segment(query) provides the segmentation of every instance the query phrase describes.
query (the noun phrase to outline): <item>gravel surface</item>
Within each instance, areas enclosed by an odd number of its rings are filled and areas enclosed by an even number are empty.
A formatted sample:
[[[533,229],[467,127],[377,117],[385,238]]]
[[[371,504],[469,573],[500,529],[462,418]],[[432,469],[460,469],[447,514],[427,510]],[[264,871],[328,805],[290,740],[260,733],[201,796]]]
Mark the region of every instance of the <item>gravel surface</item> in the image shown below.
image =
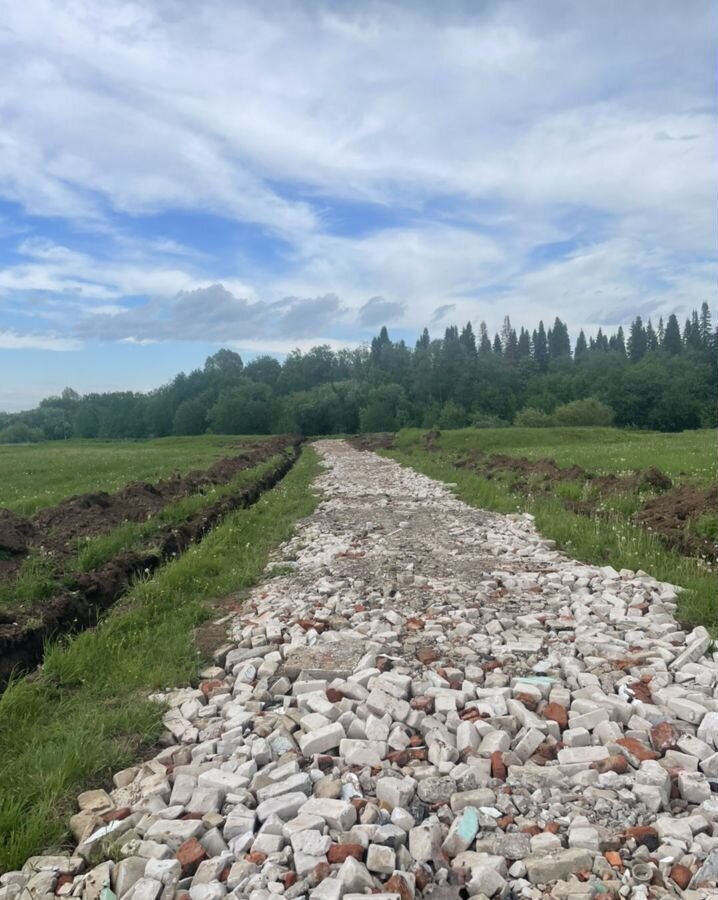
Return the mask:
[[[369,893],[382,900],[477,898],[718,897],[718,657],[704,628],[685,633],[674,620],[679,589],[642,573],[584,565],[568,558],[537,534],[528,515],[503,516],[467,507],[446,487],[395,463],[331,440],[316,443],[327,467],[316,483],[325,500],[270,563],[290,573],[269,579],[253,591],[198,685],[156,696],[167,707],[165,748],[152,760],[114,775],[115,790],[82,793],[71,827],[77,846],[68,856],[33,857],[20,871],[0,876],[0,900],[50,900],[51,896],[138,900],[219,900],[223,898],[349,900]]]

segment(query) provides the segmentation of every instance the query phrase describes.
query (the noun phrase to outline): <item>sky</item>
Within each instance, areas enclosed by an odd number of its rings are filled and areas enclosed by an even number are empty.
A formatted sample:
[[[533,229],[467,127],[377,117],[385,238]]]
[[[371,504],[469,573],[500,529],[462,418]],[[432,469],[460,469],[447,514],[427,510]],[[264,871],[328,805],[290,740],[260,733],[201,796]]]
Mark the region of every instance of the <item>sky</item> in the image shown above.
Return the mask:
[[[560,316],[572,331],[611,329],[633,318],[685,313],[716,296],[716,232],[718,4],[713,0],[576,0],[437,2],[178,0],[0,0],[0,410],[22,410],[69,385],[79,391],[147,390],[199,365],[222,345],[251,358],[319,345],[355,346],[386,325],[393,337],[413,341],[424,326],[440,337],[447,325],[486,321],[494,331],[506,315],[527,328]]]

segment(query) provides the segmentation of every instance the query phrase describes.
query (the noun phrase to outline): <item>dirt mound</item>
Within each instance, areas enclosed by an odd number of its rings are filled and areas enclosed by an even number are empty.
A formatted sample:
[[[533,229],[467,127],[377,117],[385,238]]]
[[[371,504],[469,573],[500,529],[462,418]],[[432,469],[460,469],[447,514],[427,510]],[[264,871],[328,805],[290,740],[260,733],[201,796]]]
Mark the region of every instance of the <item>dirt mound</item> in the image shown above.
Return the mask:
[[[348,441],[355,449],[363,451],[390,450],[395,447],[395,435],[392,433],[378,433],[374,434],[363,434],[354,436]]]
[[[702,488],[689,485],[684,485],[647,502],[642,509],[634,515],[634,520],[655,533],[668,545],[685,554],[703,556],[713,561],[718,560],[718,485]],[[701,530],[701,522],[706,524],[705,532]]]
[[[438,429],[427,431],[424,437],[424,449],[429,452],[438,452],[440,448],[438,443],[441,433]]]
[[[0,554],[17,555],[27,553],[28,545],[35,531],[31,522],[4,508],[0,508]]]
[[[496,454],[486,457],[477,449],[457,460],[455,464],[457,468],[472,469],[491,479],[497,474],[507,472],[521,477],[514,484],[515,489],[528,488],[528,477],[538,477],[544,480],[543,490],[549,490],[551,483],[556,482],[581,480],[590,482],[600,495],[604,496],[615,493],[646,489],[664,491],[672,487],[673,483],[669,477],[655,466],[645,470],[637,470],[627,475],[620,476],[614,475],[598,476],[577,465],[560,467],[553,458],[533,459]]]

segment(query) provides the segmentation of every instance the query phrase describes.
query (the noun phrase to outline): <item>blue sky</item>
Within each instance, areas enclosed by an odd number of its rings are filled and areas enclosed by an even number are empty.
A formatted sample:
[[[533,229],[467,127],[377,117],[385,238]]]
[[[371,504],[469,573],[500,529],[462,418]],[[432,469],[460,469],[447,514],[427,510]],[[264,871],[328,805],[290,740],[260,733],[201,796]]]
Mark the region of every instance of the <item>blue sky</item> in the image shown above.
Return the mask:
[[[637,311],[645,317],[685,312],[715,296],[717,150],[715,64],[718,6],[713,0],[485,2],[259,2],[159,0],[140,4],[107,0],[0,0],[0,335],[0,409],[20,410],[69,384],[78,390],[149,389],[198,364],[223,344],[249,357],[325,343],[343,347],[368,339],[385,323],[393,335],[412,338],[426,325],[439,335],[447,324],[485,321],[495,330],[507,312],[518,325],[561,316],[573,331],[625,324]]]

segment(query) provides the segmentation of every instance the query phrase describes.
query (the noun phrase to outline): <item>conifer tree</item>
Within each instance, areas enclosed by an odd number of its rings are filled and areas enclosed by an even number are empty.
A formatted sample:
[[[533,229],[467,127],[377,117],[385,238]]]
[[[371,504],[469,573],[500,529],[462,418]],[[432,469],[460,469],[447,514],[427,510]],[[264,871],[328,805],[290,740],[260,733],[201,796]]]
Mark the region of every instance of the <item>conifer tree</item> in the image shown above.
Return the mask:
[[[677,355],[681,353],[683,346],[678,322],[675,314],[671,314],[668,319],[665,330],[663,345],[663,349],[671,355]]]

